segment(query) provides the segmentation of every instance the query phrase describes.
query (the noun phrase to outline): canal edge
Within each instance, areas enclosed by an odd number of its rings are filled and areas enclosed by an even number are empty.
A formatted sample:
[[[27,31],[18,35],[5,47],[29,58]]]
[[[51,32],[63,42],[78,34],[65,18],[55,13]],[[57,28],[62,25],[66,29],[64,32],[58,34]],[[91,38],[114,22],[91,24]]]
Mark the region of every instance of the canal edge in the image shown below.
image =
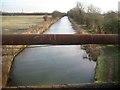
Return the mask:
[[[19,47],[20,49],[15,53],[11,59],[12,60],[8,60],[8,62],[11,64],[9,65],[8,66],[7,72],[5,77],[7,78],[3,78],[2,76],[2,87],[5,87],[10,84],[8,83],[11,81],[10,76],[11,71],[14,61],[15,57],[21,53],[28,45]],[[41,34],[48,30],[51,26],[59,20],[62,18],[60,17],[61,18],[54,19],[50,21],[44,21],[45,23],[44,24],[48,23],[48,26],[46,27],[42,27],[45,29],[40,31],[42,32],[38,33]],[[33,33],[25,32],[31,34]],[[23,34],[25,34],[24,32]],[[36,34],[38,34],[37,32]],[[2,68],[2,70],[3,70],[3,69]],[[3,82],[4,82],[4,83],[3,84]]]

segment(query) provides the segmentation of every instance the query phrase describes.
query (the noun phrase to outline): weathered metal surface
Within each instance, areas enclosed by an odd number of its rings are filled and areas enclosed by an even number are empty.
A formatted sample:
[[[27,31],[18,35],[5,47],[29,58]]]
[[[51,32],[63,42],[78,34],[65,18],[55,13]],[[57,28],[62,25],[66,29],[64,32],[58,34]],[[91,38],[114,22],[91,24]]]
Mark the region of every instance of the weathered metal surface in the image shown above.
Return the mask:
[[[86,44],[118,44],[118,34],[96,34],[92,35],[86,34],[44,34],[40,35],[36,34],[32,35],[25,34],[27,35],[23,34],[25,35],[2,35],[2,45],[38,45],[45,44],[60,45],[71,45]]]
[[[1,90],[38,90],[49,89],[53,90],[51,89],[65,89],[63,90],[67,89],[74,90],[78,88],[80,89],[91,88],[119,88],[120,86],[120,84],[116,83],[87,83],[85,84],[70,84],[56,85],[40,86],[25,86],[11,87],[5,87]]]

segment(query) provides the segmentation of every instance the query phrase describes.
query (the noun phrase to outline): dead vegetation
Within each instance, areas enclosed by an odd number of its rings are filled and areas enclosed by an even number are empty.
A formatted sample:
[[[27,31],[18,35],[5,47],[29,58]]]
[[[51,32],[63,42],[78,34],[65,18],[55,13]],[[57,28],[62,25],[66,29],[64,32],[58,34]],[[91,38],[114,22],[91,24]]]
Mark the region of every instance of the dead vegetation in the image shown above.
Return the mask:
[[[86,50],[87,54],[88,53],[90,61],[91,60],[96,61],[99,55],[100,55],[100,51],[98,46],[97,45],[93,45],[89,44],[90,45],[84,45],[83,44],[82,49]]]

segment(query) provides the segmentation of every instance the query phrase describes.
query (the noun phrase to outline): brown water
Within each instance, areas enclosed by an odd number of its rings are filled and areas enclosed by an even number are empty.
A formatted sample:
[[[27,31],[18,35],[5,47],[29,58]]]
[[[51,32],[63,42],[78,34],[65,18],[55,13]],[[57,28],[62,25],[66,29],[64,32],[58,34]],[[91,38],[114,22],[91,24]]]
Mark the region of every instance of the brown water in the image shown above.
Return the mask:
[[[80,45],[54,45],[56,46],[50,45],[32,45],[27,48],[15,58],[15,61],[13,65],[11,76],[12,81],[12,85],[23,86],[40,85],[44,85],[63,84],[68,84],[89,83],[94,82],[94,75],[96,63],[87,59],[82,58],[85,56],[87,56],[87,54],[85,50],[82,50]],[[43,34],[75,34],[75,32],[71,25],[70,20],[69,22],[68,17],[63,17],[63,18],[58,21],[58,22],[51,26],[51,28],[46,32]]]

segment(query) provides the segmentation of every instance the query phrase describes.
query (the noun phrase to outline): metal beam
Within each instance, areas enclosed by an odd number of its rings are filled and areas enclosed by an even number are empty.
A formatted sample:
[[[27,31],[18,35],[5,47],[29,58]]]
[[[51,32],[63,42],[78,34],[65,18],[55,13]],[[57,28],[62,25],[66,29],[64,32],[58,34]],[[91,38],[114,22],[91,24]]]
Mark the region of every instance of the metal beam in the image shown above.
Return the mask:
[[[40,35],[36,34],[21,34],[17,35],[2,35],[2,45],[40,45],[45,44],[60,45],[72,45],[87,44],[118,44],[118,34],[96,34],[92,35],[86,34],[44,34]]]
[[[49,85],[43,86],[45,85],[41,86],[25,86],[11,87],[3,87],[2,90],[44,90],[48,89],[52,90],[53,89],[57,89],[57,90],[59,89],[64,90],[62,89],[67,90],[72,90],[81,89],[82,90],[86,88],[86,89],[89,88],[93,89],[97,88],[95,89],[104,88],[119,88],[120,86],[120,84],[118,83],[87,83],[81,84],[83,83],[79,84],[70,84],[56,85]]]

